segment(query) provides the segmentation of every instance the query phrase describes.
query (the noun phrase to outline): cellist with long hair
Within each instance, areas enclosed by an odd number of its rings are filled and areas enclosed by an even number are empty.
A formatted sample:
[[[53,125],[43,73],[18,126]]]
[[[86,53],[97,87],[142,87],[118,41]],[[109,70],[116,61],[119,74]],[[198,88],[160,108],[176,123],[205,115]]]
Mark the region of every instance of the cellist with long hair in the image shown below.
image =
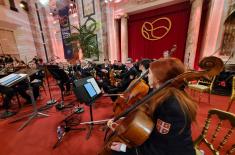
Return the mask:
[[[116,142],[112,142],[110,147],[113,155],[153,155],[195,155],[195,151],[193,145],[191,130],[191,124],[196,118],[197,104],[184,92],[183,88],[177,88],[172,86],[164,90],[163,94],[160,98],[156,100],[156,107],[153,113],[152,119],[155,125],[148,139],[141,145],[137,147],[132,148],[128,148],[124,143]],[[148,77],[149,83],[150,86],[156,89],[160,87],[163,83],[170,79],[174,78],[179,75],[185,72],[185,67],[179,59],[175,58],[162,58],[157,61],[151,63],[150,65]],[[112,119],[108,122],[108,126],[113,130],[115,130]]]

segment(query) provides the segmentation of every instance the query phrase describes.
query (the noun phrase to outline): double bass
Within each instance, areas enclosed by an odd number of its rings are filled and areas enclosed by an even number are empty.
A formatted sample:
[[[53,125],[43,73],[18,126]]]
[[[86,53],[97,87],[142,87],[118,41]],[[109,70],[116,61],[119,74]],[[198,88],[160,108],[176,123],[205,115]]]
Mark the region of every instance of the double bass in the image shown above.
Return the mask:
[[[154,112],[158,105],[156,101],[160,102],[161,98],[164,94],[165,91],[171,87],[179,88],[181,86],[185,84],[185,82],[201,78],[201,77],[210,76],[208,77],[214,76],[220,73],[223,69],[223,61],[216,57],[210,56],[212,57],[207,57],[202,60],[199,65],[204,71],[188,71],[182,74],[181,74],[174,78],[167,81],[158,88],[159,89],[154,90],[142,99],[113,119],[113,123],[119,121],[115,129],[115,131],[110,134],[106,140],[102,151],[98,154],[103,155],[109,155],[113,152],[110,149],[110,145],[114,142],[120,142],[125,143],[129,148],[139,146],[145,142],[148,138],[152,131],[154,127],[154,123],[152,120],[153,111]],[[125,117],[125,118],[121,120],[119,119]],[[107,129],[106,134],[109,133]]]

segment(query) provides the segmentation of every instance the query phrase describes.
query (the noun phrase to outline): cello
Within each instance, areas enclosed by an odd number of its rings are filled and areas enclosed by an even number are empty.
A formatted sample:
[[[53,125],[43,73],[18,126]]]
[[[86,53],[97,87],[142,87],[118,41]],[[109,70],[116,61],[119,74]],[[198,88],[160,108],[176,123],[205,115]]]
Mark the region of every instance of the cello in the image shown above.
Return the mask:
[[[183,85],[188,81],[198,79],[201,77],[210,76],[214,76],[220,73],[223,69],[223,61],[216,57],[210,56],[212,57],[207,57],[202,60],[199,65],[204,71],[188,71],[182,74],[178,75],[178,76],[167,81],[158,88],[154,90],[142,99],[133,105],[118,116],[113,119],[113,122],[117,122],[121,118],[126,117],[116,125],[115,131],[106,139],[104,147],[99,154],[104,155],[108,155],[112,153],[110,149],[110,145],[114,142],[120,142],[124,143],[129,147],[134,147],[139,146],[145,142],[148,138],[152,131],[154,127],[154,123],[152,120],[153,113],[157,107],[161,99],[165,92],[171,88],[178,88]],[[106,134],[108,133],[107,129]]]
[[[133,104],[138,100],[139,100],[145,96],[148,92],[149,91],[149,87],[142,78],[146,75],[148,74],[148,70],[142,74],[139,78],[133,80],[129,85],[127,89],[123,92],[121,96],[118,97],[114,104],[113,111],[114,111],[114,115],[116,116],[118,115],[126,109]]]

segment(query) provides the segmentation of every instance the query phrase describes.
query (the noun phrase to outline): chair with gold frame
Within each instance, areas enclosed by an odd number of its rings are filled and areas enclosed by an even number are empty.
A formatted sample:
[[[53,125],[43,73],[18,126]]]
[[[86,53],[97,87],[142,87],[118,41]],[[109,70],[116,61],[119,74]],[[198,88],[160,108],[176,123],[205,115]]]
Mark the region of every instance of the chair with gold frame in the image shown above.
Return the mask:
[[[228,107],[226,111],[229,111],[232,105],[235,100],[235,76],[233,76],[232,87],[231,95],[230,100]]]
[[[196,90],[198,93],[199,91],[199,96],[198,94],[199,98],[198,101],[200,104],[202,94],[204,93],[208,93],[208,101],[210,104],[210,97],[212,89],[213,83],[215,79],[215,77],[213,77],[212,80],[203,79],[197,80],[199,81],[195,84],[189,84],[188,87],[191,91],[194,91],[194,97],[195,95]]]
[[[206,147],[211,151],[213,155],[220,155],[222,151],[227,155],[231,155],[235,153],[235,139],[231,136],[234,130],[235,126],[235,114],[229,112],[216,109],[212,109],[208,111],[208,115],[205,124],[201,133],[198,138],[194,141],[194,147],[196,151],[196,155],[201,155],[199,148],[199,147],[202,143],[206,144]],[[215,118],[218,122],[215,127],[216,128],[213,127],[209,128],[212,121],[213,121],[213,123]],[[230,142],[228,147],[226,144],[229,140]],[[224,122],[229,122],[230,124],[229,126],[227,123]],[[212,115],[218,116],[216,118]],[[226,145],[226,150],[225,148],[225,144]]]

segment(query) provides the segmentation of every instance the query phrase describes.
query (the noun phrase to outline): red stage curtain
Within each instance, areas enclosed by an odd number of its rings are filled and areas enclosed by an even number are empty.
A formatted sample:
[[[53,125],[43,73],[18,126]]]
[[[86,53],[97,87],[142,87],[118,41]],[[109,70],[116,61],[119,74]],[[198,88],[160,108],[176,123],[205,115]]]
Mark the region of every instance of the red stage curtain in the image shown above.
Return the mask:
[[[164,51],[170,50],[173,44],[177,44],[177,49],[172,56],[180,58],[182,61],[184,58],[184,54],[188,28],[189,19],[190,15],[190,3],[188,2],[178,4],[142,13],[131,15],[128,20],[128,43],[129,49],[128,56],[134,59],[134,60],[144,58],[157,58],[162,57]],[[166,17],[170,19],[172,24],[169,32],[162,39],[151,41],[153,40],[148,40],[143,37],[141,31],[142,26],[144,22],[152,22],[157,19],[162,17]],[[159,21],[158,26],[162,24],[165,25],[163,21]],[[154,33],[158,35],[161,33],[165,33],[163,32],[159,31]]]

